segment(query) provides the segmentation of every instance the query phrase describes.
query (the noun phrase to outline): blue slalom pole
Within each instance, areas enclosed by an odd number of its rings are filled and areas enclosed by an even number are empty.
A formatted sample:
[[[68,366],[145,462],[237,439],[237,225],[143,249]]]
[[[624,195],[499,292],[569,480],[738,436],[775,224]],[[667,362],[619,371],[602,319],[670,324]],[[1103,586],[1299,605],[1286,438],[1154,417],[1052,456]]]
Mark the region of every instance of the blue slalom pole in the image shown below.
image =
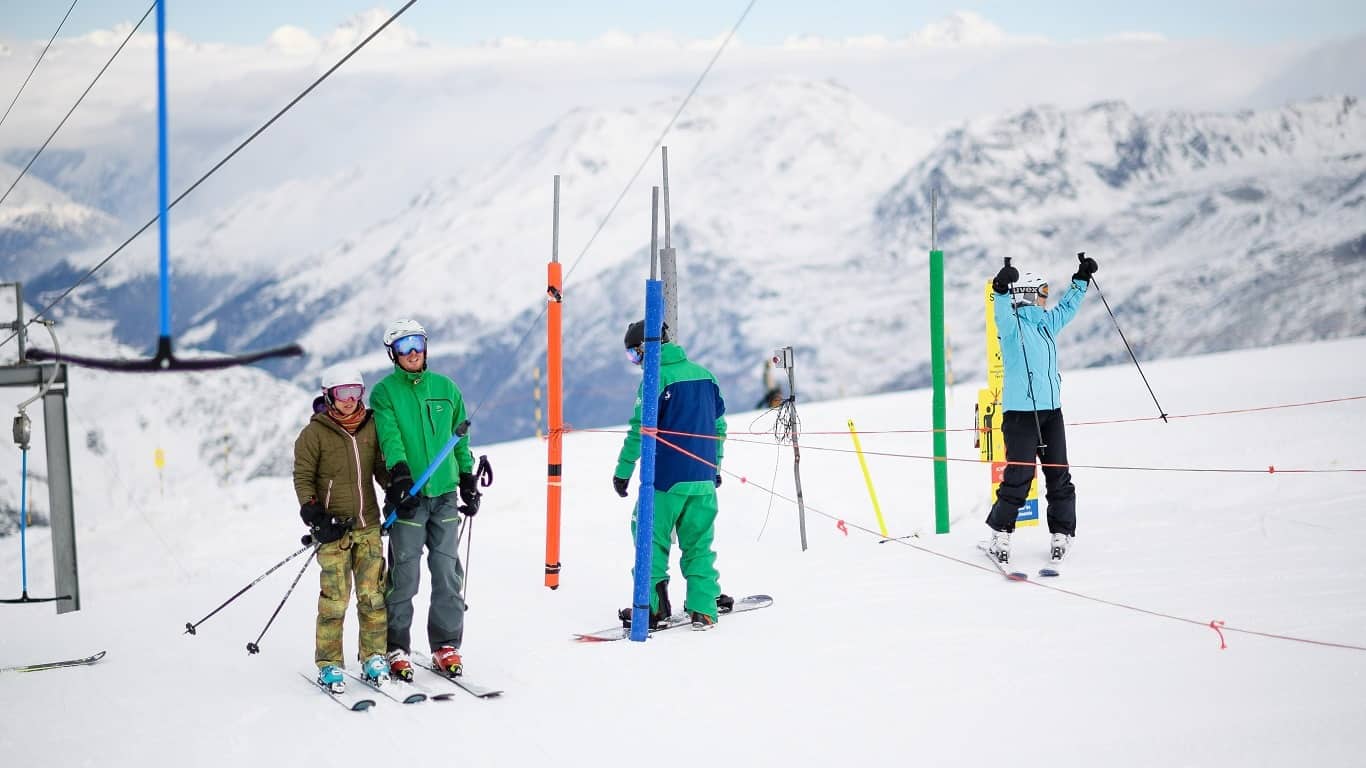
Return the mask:
[[[653,534],[655,465],[657,443],[654,431],[657,426],[660,376],[660,342],[663,318],[663,281],[646,280],[645,355],[643,363],[640,477],[636,518],[635,547],[634,592],[630,637],[631,641],[644,641],[648,636],[650,624],[651,581]]]
[[[408,497],[416,496],[442,462],[449,456],[459,442],[467,433],[470,422],[466,420],[456,427],[456,431],[429,465],[416,480],[408,493]],[[383,525],[383,530],[387,531],[393,524],[397,517],[397,509],[393,508],[387,511]]]
[[[169,278],[168,234],[168,156],[167,97],[165,42],[165,0],[159,0],[156,4],[157,39],[158,113],[158,199],[160,244],[159,249],[160,297],[160,336],[164,339],[171,338],[171,324]]]
[[[21,452],[22,457],[21,466],[21,503],[19,512],[20,518],[21,542],[21,576],[22,588],[21,593],[23,598],[27,598],[26,536],[26,521],[27,455],[28,451],[26,447]]]

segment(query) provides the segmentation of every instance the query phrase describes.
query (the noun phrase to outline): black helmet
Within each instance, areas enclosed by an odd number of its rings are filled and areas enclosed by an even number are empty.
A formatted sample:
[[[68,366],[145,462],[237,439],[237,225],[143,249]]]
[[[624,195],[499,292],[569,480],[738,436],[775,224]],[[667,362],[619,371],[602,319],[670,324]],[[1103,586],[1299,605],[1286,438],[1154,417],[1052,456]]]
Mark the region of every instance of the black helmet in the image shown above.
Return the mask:
[[[624,339],[624,344],[626,349],[632,349],[643,346],[645,342],[645,320],[640,320],[630,324],[627,329]],[[671,340],[667,323],[662,323],[661,342],[668,342]]]

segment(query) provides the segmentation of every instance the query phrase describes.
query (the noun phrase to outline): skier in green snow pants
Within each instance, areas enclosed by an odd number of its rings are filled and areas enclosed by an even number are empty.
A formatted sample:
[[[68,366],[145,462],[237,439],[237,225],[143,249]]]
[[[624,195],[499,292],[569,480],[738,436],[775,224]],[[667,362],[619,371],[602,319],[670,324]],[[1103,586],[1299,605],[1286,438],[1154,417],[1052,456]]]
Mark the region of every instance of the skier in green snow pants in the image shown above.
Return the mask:
[[[720,590],[713,548],[714,524],[718,512],[716,490],[721,483],[719,468],[726,434],[725,405],[715,377],[704,367],[688,360],[684,348],[670,341],[668,325],[664,325],[661,348],[659,410],[657,427],[661,434],[656,453],[651,588],[651,618],[657,625],[671,614],[667,591],[671,539],[676,532],[681,552],[681,571],[688,584],[684,608],[690,615],[695,629],[708,628],[716,623]],[[619,496],[627,498],[629,481],[640,455],[642,396],[639,388],[634,411],[612,481]],[[639,366],[644,358],[644,320],[630,324],[624,337],[627,356]],[[636,529],[638,506],[632,516],[632,534]],[[629,608],[622,620],[629,619]]]

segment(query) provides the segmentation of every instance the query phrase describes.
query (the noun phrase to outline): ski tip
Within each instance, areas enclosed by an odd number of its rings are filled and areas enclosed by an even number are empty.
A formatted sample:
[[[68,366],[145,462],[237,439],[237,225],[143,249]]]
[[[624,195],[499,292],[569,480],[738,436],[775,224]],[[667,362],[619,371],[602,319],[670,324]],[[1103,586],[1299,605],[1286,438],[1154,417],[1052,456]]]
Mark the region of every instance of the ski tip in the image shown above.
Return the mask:
[[[375,701],[368,699],[361,699],[352,704],[350,708],[353,711],[365,711],[375,706]]]
[[[427,698],[426,694],[422,693],[411,693],[403,699],[403,704],[410,704],[419,703],[425,701]]]
[[[1014,581],[1028,581],[1028,574],[1021,572],[1011,572],[1007,574],[1007,579]]]
[[[1058,570],[1051,568],[1041,568],[1038,572],[1039,577],[1046,577],[1050,578],[1059,576],[1060,572]]]

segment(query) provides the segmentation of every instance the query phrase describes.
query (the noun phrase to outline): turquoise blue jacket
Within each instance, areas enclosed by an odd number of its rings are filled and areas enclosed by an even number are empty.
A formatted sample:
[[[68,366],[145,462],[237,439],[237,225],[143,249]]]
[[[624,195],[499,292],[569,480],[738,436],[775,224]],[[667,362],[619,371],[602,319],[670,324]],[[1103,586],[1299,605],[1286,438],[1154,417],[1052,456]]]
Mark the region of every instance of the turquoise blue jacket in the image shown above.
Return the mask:
[[[1060,378],[1057,363],[1056,339],[1062,330],[1076,315],[1087,289],[1087,282],[1072,280],[1067,291],[1056,306],[1047,310],[1031,304],[1012,310],[1009,294],[990,293],[1004,367],[1004,387],[1002,407],[1006,412],[1061,409]]]

